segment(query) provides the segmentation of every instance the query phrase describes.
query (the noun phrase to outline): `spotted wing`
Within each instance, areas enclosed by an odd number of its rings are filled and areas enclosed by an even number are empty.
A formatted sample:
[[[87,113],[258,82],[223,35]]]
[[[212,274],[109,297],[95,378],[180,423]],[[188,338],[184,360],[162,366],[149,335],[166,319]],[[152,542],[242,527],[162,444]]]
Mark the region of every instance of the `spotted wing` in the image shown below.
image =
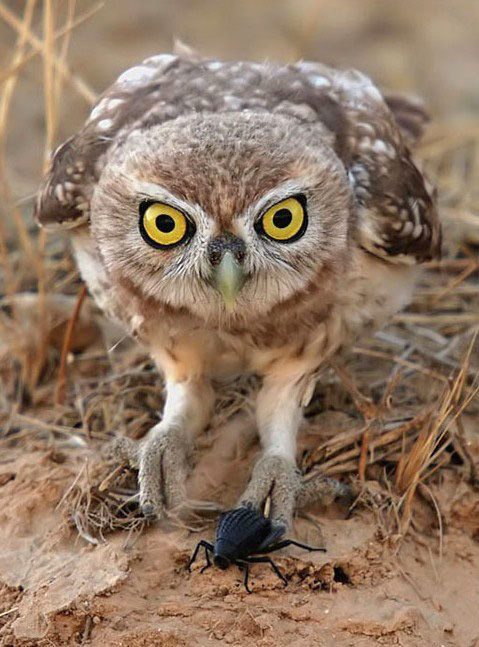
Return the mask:
[[[313,63],[298,63],[297,68],[307,75],[313,87],[336,102],[342,111],[342,119],[337,122],[336,131],[342,143],[336,149],[349,175],[356,202],[357,226],[357,240],[367,251],[390,262],[411,264],[427,261],[440,255],[441,231],[434,200],[434,191],[414,162],[408,146],[416,142],[420,136],[427,118],[424,110],[419,103],[394,95],[385,98],[367,76],[353,70],[341,71]]]
[[[169,69],[178,63],[178,56],[166,54],[147,58],[141,65],[131,68],[122,74],[117,80],[100,98],[94,107],[87,122],[79,132],[57,148],[52,157],[50,168],[46,175],[37,200],[35,215],[40,225],[50,229],[75,227],[89,220],[90,202],[94,186],[102,170],[105,154],[112,144],[117,141],[123,129],[127,128],[149,109],[157,99],[156,93]]]
[[[392,113],[404,139],[408,146],[414,147],[422,137],[426,127],[430,120],[430,117],[424,106],[423,102],[418,98],[397,93],[391,93],[389,92],[384,94],[384,99],[386,104]]]

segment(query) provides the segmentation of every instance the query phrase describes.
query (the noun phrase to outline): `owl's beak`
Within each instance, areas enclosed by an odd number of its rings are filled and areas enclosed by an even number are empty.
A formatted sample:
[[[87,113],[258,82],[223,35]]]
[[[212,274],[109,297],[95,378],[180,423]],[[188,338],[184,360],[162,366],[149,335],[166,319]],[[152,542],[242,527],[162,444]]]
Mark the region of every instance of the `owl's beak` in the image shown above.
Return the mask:
[[[219,264],[214,268],[213,279],[213,283],[216,289],[221,293],[227,310],[230,311],[234,309],[237,296],[243,286],[245,279],[245,274],[241,265],[236,259],[232,252],[228,251],[224,254]]]

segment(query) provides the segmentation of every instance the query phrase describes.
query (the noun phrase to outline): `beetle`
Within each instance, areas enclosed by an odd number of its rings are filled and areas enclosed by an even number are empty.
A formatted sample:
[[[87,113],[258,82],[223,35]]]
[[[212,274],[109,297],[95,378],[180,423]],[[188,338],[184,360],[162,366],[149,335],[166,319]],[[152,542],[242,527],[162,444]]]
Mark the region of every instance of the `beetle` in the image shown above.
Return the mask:
[[[210,554],[213,554],[213,562],[216,567],[225,570],[234,564],[244,571],[244,585],[247,592],[252,593],[248,585],[250,563],[269,563],[275,574],[287,585],[287,580],[271,558],[263,555],[293,545],[311,551],[327,551],[322,547],[314,547],[304,544],[292,539],[281,540],[286,530],[286,526],[282,524],[275,524],[268,518],[249,505],[239,507],[222,514],[219,520],[214,545],[208,541],[202,540],[198,543],[192,555],[187,568],[191,573],[191,567],[196,560],[201,547],[205,550],[206,565],[202,567],[200,573],[212,565]]]

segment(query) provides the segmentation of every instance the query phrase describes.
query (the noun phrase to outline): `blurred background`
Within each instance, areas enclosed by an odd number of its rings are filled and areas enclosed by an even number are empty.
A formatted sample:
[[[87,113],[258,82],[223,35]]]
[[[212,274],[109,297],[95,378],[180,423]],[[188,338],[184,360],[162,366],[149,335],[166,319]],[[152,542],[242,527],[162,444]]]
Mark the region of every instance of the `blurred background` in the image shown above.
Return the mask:
[[[124,69],[152,54],[171,50],[174,38],[179,38],[209,58],[292,61],[302,58],[315,60],[342,67],[356,67],[368,74],[383,87],[414,93],[424,98],[437,122],[479,121],[479,0],[237,0],[108,0],[104,2],[52,0],[54,30],[61,30],[67,22],[69,11],[75,14],[75,21],[91,12],[92,16],[74,28],[67,44],[57,41],[57,56],[68,46],[68,69],[75,77],[63,79],[52,144],[62,141],[81,125],[89,110],[88,97],[103,91]],[[16,197],[26,197],[34,191],[42,171],[45,120],[43,96],[44,71],[42,57],[36,55],[21,66],[10,108],[10,117],[6,139],[9,177]],[[1,82],[12,65],[13,48],[19,37],[12,14],[21,19],[28,3],[23,0],[4,0],[0,5],[0,54]],[[45,36],[43,2],[34,3],[31,21],[34,32],[41,38]],[[31,42],[27,42],[26,51],[38,51]],[[80,87],[91,91],[81,92]]]

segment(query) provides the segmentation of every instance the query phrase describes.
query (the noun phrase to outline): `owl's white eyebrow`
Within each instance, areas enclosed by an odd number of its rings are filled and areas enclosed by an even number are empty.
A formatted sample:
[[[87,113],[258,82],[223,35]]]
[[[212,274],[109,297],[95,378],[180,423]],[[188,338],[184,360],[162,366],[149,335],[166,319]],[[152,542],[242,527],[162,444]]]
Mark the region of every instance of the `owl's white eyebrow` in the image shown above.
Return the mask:
[[[190,215],[193,207],[198,207],[199,205],[189,203],[176,196],[160,185],[154,183],[136,180],[135,185],[136,192],[141,199],[148,199],[162,201]]]
[[[267,193],[254,203],[248,207],[247,211],[250,213],[261,214],[268,208],[281,201],[298,194],[304,192],[304,187],[296,182],[294,181],[287,181]]]

